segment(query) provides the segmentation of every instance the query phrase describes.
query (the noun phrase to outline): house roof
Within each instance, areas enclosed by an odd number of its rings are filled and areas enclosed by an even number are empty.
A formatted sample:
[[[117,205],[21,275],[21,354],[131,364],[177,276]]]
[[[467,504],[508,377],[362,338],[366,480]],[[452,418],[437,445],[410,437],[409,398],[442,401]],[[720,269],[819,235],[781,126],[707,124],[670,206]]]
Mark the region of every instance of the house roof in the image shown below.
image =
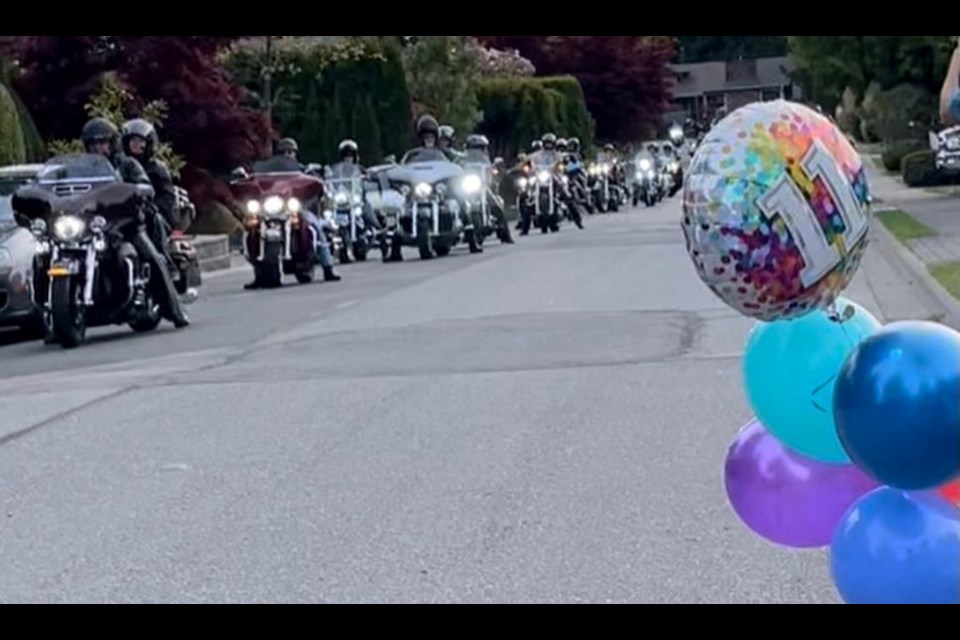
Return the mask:
[[[790,57],[773,57],[727,62],[712,62],[671,65],[677,81],[674,90],[674,98],[694,97],[708,94],[747,89],[778,88],[792,83],[789,75],[794,67]]]

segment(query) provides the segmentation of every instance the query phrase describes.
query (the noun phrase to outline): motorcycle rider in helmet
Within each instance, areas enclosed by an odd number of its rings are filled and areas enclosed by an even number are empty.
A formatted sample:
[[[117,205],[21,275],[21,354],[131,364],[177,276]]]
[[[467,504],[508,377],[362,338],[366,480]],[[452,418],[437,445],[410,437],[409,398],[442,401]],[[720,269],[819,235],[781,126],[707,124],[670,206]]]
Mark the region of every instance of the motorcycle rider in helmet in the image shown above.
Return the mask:
[[[543,150],[543,144],[541,140],[534,140],[531,144],[531,154]]]
[[[443,125],[439,127],[438,145],[452,162],[460,163],[465,155],[454,149],[455,137],[455,129],[451,126],[447,125]]]
[[[359,149],[358,144],[352,140],[343,140],[338,147],[338,154],[340,161],[328,168],[328,177],[334,179],[350,178],[357,175],[364,176],[366,172],[365,168],[360,164]],[[365,199],[362,213],[365,224],[378,231],[382,226],[369,203]]]
[[[462,160],[467,163],[484,164],[488,166],[486,183],[487,197],[491,215],[495,220],[499,231],[498,236],[504,244],[514,244],[505,214],[503,201],[496,193],[494,189],[494,178],[493,173],[494,165],[490,163],[489,148],[489,140],[483,135],[474,134],[468,137],[466,143],[466,151]]]
[[[101,155],[107,158],[117,171],[124,182],[132,184],[140,184],[152,186],[150,178],[140,163],[122,152],[120,132],[114,124],[103,118],[94,118],[87,122],[81,131],[81,139],[87,153]],[[189,318],[182,309],[168,267],[167,259],[157,248],[141,224],[133,239],[133,244],[141,259],[150,264],[152,273],[156,275],[152,284],[152,288],[163,317],[174,324],[178,330],[190,325]]]
[[[425,162],[449,160],[448,155],[442,151],[438,144],[440,133],[440,127],[436,119],[431,116],[427,115],[420,118],[417,123],[416,134],[422,145],[408,151],[401,160],[401,164],[408,164],[414,162]]]

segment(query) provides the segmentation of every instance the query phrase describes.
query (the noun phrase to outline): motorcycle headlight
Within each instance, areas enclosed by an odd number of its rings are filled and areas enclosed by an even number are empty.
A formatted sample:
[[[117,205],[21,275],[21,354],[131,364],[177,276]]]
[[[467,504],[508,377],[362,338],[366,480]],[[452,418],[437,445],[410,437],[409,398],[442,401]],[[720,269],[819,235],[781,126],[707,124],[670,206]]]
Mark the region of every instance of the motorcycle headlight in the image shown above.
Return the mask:
[[[679,169],[680,168],[678,163],[674,162],[673,162],[668,165],[668,170],[672,173],[676,173]]]
[[[943,145],[947,150],[954,151],[960,150],[960,136],[955,136],[955,135],[946,138]]]
[[[58,218],[54,223],[54,233],[61,241],[72,241],[78,238],[83,232],[86,226],[83,220],[75,216],[66,215]]]
[[[426,183],[420,183],[415,186],[414,193],[419,198],[428,198],[433,192],[433,187]]]
[[[647,177],[650,179],[654,179],[656,174],[655,173],[655,172],[651,170],[647,172]]]
[[[260,202],[256,200],[251,200],[247,202],[246,209],[247,213],[252,216],[256,216],[260,214],[262,207]]]
[[[287,210],[293,214],[299,214],[302,208],[302,204],[299,199],[295,198],[290,198],[287,202]]]
[[[482,188],[483,184],[481,178],[476,175],[467,175],[463,181],[463,189],[465,193],[470,194],[478,193]]]
[[[334,196],[334,200],[336,204],[341,205],[348,203],[349,199],[349,194],[345,191],[341,190],[336,192]]]
[[[38,219],[33,221],[31,226],[31,230],[34,236],[38,238],[41,238],[45,236],[48,230],[47,224],[44,220]]]
[[[263,206],[265,212],[269,215],[275,215],[281,213],[284,207],[284,200],[278,196],[272,196],[265,201]]]
[[[529,184],[528,178],[522,177],[518,179],[517,184],[518,186],[521,190],[526,189]]]
[[[651,163],[648,159],[644,159],[640,161],[639,165],[641,170],[644,171],[649,171],[652,167]]]
[[[538,181],[542,184],[547,184],[550,180],[550,174],[546,171],[542,171],[537,175]]]

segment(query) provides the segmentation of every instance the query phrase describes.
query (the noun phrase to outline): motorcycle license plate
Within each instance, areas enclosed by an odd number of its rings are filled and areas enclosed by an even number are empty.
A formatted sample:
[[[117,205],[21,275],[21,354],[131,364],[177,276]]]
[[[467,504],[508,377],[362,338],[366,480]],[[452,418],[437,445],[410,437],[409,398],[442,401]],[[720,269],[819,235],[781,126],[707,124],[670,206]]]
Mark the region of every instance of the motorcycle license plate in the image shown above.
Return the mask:
[[[280,240],[282,237],[282,233],[281,229],[275,228],[268,228],[265,233],[265,238],[268,240]]]
[[[51,266],[48,272],[49,277],[55,278],[62,277],[67,277],[79,273],[79,266],[77,262],[73,261],[60,261]]]
[[[336,219],[338,226],[349,226],[350,222],[350,218],[349,214],[337,214]]]

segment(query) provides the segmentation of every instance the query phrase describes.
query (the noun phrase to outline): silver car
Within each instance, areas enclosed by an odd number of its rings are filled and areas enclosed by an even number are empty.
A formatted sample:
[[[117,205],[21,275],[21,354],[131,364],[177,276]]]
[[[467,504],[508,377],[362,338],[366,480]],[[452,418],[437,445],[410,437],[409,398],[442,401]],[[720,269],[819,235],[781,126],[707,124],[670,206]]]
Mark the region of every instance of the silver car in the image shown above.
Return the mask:
[[[43,165],[22,165],[0,168],[0,327],[19,327],[31,333],[42,332],[41,318],[35,311],[31,295],[33,264],[36,242],[30,232],[16,224],[11,204],[13,194],[22,186],[35,180]]]

